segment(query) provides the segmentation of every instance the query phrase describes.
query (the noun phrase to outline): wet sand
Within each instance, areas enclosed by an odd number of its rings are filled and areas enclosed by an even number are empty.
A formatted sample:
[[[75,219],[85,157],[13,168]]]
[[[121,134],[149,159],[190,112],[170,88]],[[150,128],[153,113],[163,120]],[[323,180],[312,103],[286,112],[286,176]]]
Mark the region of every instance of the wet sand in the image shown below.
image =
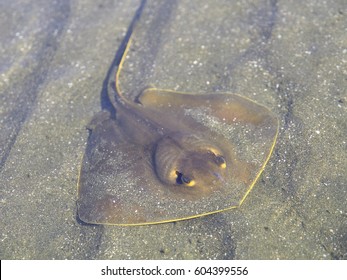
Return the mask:
[[[347,259],[347,143],[346,77],[347,71],[347,8],[343,0],[331,2],[309,0],[304,3],[294,3],[290,1],[241,1],[234,3],[209,1],[171,2],[165,5],[149,0],[142,15],[147,20],[143,27],[143,34],[134,45],[132,61],[124,75],[122,89],[128,98],[134,98],[143,85],[153,84],[158,87],[189,92],[233,92],[252,99],[276,112],[280,122],[279,138],[274,152],[263,174],[241,208],[207,217],[167,224],[137,227],[97,226],[81,224],[76,218],[76,206],[78,173],[88,136],[86,125],[102,107],[102,85],[115,54],[139,5],[139,1],[96,2],[92,1],[59,1],[54,4],[43,1],[21,1],[1,3],[0,16],[0,130],[0,259]],[[146,48],[154,47],[153,57],[145,56]]]

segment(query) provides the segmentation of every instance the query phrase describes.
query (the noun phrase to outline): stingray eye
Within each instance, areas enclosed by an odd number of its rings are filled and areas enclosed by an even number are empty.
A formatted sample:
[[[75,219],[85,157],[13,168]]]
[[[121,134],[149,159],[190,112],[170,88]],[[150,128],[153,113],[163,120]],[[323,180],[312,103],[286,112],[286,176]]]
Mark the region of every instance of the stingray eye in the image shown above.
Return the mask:
[[[216,164],[222,168],[226,168],[226,161],[224,157],[220,155],[216,155],[215,158],[215,160]]]
[[[185,175],[178,171],[176,171],[176,177],[177,175],[176,182],[176,183],[180,185],[184,185],[190,187],[194,186],[195,185],[195,181],[188,176]]]
[[[225,167],[226,169],[226,162],[225,158],[221,155],[220,156],[220,151],[214,150],[216,149],[212,149],[207,152],[214,157],[213,158],[213,159],[216,164],[220,167],[224,169]]]

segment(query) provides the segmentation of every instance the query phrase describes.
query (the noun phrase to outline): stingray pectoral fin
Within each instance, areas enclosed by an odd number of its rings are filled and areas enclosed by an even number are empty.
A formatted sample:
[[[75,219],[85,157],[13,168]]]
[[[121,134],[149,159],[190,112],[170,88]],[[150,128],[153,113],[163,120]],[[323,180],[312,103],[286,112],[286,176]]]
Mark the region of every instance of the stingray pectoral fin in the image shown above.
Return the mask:
[[[143,210],[143,203],[138,197],[139,193],[145,194],[148,190],[141,189],[141,185],[154,178],[148,158],[144,154],[143,147],[138,146],[128,142],[129,141],[119,128],[116,121],[104,115],[97,114],[91,122],[92,126],[91,132],[83,158],[79,176],[78,189],[78,214],[80,219],[86,223],[97,224],[128,224],[143,223],[148,219],[146,210]]]
[[[197,94],[178,92],[154,88],[146,88],[138,98],[138,101],[145,106],[155,108],[160,108],[168,111],[173,110],[178,110],[186,108],[209,108],[212,115],[224,122],[231,124],[237,122],[251,123],[255,125],[261,124],[265,121],[276,125],[277,119],[267,108],[247,98],[235,94],[227,93]]]

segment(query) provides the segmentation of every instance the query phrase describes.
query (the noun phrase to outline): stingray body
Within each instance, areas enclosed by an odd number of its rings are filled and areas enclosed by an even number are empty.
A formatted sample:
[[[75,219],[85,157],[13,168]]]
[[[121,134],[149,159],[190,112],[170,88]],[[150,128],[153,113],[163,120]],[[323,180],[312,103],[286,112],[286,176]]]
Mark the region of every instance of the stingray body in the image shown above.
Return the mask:
[[[278,133],[278,121],[274,114],[265,107],[239,95],[228,93],[187,93],[147,87],[133,102],[124,97],[119,88],[119,75],[130,44],[129,42],[115,75],[115,86],[108,89],[109,98],[116,112],[114,119],[109,112],[102,111],[95,116],[89,125],[90,135],[81,167],[78,185],[78,216],[85,223],[115,225],[139,225],[163,223],[198,217],[220,212],[240,206],[257,181],[272,153]]]
[[[80,173],[78,211],[80,219],[88,223],[101,224],[132,225],[154,224],[192,218],[214,213],[237,207],[241,204],[256,182],[268,161],[274,146],[278,128],[277,120],[268,109],[252,101],[237,95],[227,93],[221,94],[189,94],[151,88],[145,90],[135,102],[128,101],[115,92],[113,103],[116,110],[116,119],[111,118],[110,114],[105,112],[99,113],[92,121],[89,127],[91,132]]]

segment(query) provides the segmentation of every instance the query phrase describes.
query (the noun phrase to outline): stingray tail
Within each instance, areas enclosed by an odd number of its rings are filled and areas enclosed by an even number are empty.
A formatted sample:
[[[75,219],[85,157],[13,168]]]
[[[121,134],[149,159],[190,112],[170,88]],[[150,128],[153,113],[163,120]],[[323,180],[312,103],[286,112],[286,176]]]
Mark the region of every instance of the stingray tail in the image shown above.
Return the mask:
[[[119,76],[125,59],[130,47],[131,43],[131,37],[134,29],[141,16],[143,10],[147,0],[142,0],[140,5],[133,19],[130,24],[126,34],[116,54],[109,72],[108,75],[108,80],[112,79],[113,74],[114,76],[114,82],[107,82],[111,88],[108,89],[108,97],[112,105],[116,108],[118,103],[125,104],[131,103],[124,97],[121,91],[119,83]]]

